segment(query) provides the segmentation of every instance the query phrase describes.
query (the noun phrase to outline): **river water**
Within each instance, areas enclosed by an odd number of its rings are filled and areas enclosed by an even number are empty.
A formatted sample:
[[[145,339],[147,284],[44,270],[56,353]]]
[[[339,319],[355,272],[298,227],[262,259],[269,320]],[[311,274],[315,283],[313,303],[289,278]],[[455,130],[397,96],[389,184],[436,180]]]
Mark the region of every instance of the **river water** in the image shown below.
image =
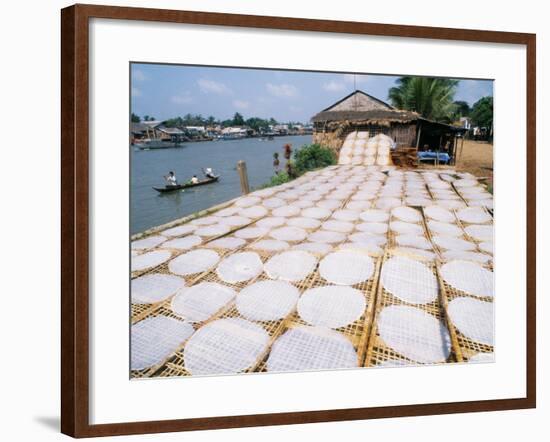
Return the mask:
[[[257,138],[235,140],[188,143],[180,148],[141,151],[131,148],[131,234],[138,233],[155,226],[160,225],[240,196],[240,183],[235,164],[240,160],[246,161],[248,172],[250,187],[256,188],[267,182],[274,173],[273,166],[273,152],[279,152],[282,167],[284,163],[282,145],[289,143],[295,149],[311,142],[311,135],[299,136],[276,137],[270,141],[261,141]],[[212,167],[215,173],[221,175],[219,182],[184,190],[161,194],[154,190],[153,186],[160,187],[164,186],[163,176],[172,170],[180,183],[187,181],[195,174],[201,179],[203,178],[201,168]]]

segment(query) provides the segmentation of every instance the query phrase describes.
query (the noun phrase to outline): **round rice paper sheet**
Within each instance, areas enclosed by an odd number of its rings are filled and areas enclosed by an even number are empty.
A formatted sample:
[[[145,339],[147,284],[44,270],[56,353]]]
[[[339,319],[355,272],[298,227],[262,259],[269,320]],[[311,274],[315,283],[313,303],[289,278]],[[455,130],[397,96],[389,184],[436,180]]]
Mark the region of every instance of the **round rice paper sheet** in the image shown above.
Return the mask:
[[[401,199],[399,198],[387,197],[382,197],[377,200],[375,204],[376,208],[384,210],[388,210],[401,205]]]
[[[253,239],[261,237],[265,235],[269,232],[269,228],[263,227],[249,227],[238,230],[234,233],[235,237],[243,239]]]
[[[333,199],[324,199],[326,200],[321,200],[316,203],[316,206],[322,208],[332,210],[339,208],[342,204],[343,203],[339,200]]]
[[[145,319],[131,326],[131,345],[130,349],[131,357],[131,370],[142,370],[160,364],[170,356],[184,342],[193,334],[194,330],[191,324],[172,318],[165,316],[158,316]]]
[[[469,294],[482,297],[493,297],[494,293],[494,273],[475,263],[468,261],[462,261],[458,260],[446,263],[441,268],[441,276],[448,284],[457,289]]]
[[[378,235],[383,235],[387,233],[388,229],[388,224],[384,223],[370,222],[356,224],[355,228],[360,231],[363,232]]]
[[[271,209],[275,209],[279,207],[283,206],[287,204],[283,199],[275,197],[274,197],[267,199],[263,200],[262,205],[266,208]]]
[[[446,361],[450,354],[451,344],[449,333],[444,323],[433,316],[417,308],[408,306],[397,306],[393,305],[384,308],[379,314],[377,326],[380,337],[385,344],[401,355],[419,363],[441,363]]]
[[[197,226],[190,224],[183,224],[185,225],[177,226],[163,231],[160,233],[164,236],[170,237],[174,237],[186,235],[193,232],[197,227]]]
[[[458,218],[462,221],[473,224],[480,223],[480,224],[488,222],[492,220],[492,218],[483,208],[479,207],[468,207],[470,208],[465,208],[458,211],[457,214]]]
[[[482,301],[467,297],[458,297],[449,302],[448,309],[449,316],[451,321],[461,334],[474,341],[482,344],[494,346],[494,325],[493,321],[494,315],[493,303]]]
[[[293,218],[289,218],[287,222],[288,225],[294,227],[298,227],[304,229],[314,229],[318,228],[321,224],[321,223],[322,222],[317,219],[304,217],[295,217]]]
[[[232,227],[242,226],[246,224],[248,224],[252,221],[250,218],[238,215],[235,215],[231,216],[225,217],[221,219],[220,224],[225,225]]]
[[[227,233],[231,230],[229,226],[220,224],[216,224],[197,228],[193,234],[200,236],[210,237],[223,235]]]
[[[410,247],[422,249],[427,250],[432,250],[432,246],[430,242],[422,236],[405,234],[403,235],[398,235],[395,240],[399,246]]]
[[[438,199],[434,202],[438,205],[445,208],[450,209],[456,210],[457,209],[462,209],[466,207],[466,204],[461,200],[455,199],[451,200],[439,199]]]
[[[492,241],[494,233],[493,230],[493,225],[470,225],[465,228],[466,233],[471,237],[479,241]]]
[[[476,246],[475,244],[469,241],[463,239],[447,236],[436,235],[432,237],[433,242],[440,248],[446,250],[451,250],[470,251],[475,250]]]
[[[381,273],[381,283],[386,290],[401,300],[414,304],[427,304],[437,299],[438,293],[438,285],[436,277],[427,266],[420,262],[406,257],[394,256],[384,263]]]
[[[306,200],[299,199],[301,200],[294,201],[293,204],[293,205],[302,209],[310,207],[312,207],[316,204],[312,201]]]
[[[492,258],[486,254],[482,253],[467,251],[445,251],[443,254],[444,259],[448,261],[456,260],[460,260],[473,261],[478,263],[485,264],[489,262]]]
[[[220,210],[215,213],[216,217],[221,217],[232,216],[236,214],[241,210],[240,208],[235,206],[231,206]]]
[[[407,206],[400,206],[392,209],[392,215],[402,221],[412,223],[416,223],[421,221],[422,219],[421,213],[417,210]]]
[[[389,226],[391,230],[400,234],[405,234],[418,235],[422,236],[424,234],[424,230],[421,225],[408,222],[398,221],[392,221]]]
[[[212,225],[218,223],[221,219],[220,217],[216,216],[205,216],[203,217],[197,218],[190,221],[193,225],[200,226],[205,226]]]
[[[464,187],[469,187],[478,186],[479,184],[480,183],[476,180],[470,179],[459,179],[454,181],[454,186],[459,188]]]
[[[156,250],[139,255],[131,258],[131,270],[132,272],[144,270],[155,267],[167,261],[171,256],[171,252],[166,250]]]
[[[236,292],[232,289],[221,284],[209,282],[204,282],[194,286],[181,289],[171,301],[171,308],[174,313],[192,323],[202,322],[210,318],[226,305],[236,296]]]
[[[436,254],[430,251],[411,247],[398,247],[394,250],[399,253],[402,253],[406,255],[412,255],[413,257],[417,257],[424,258],[429,260],[433,260],[437,258]]]
[[[259,205],[255,205],[255,206],[248,207],[243,209],[238,212],[240,216],[253,219],[259,218],[264,216],[267,215],[268,211],[265,207]]]
[[[325,221],[322,225],[322,229],[330,231],[345,233],[351,232],[354,228],[354,224],[353,224],[349,222],[345,221],[327,220],[329,221]]]
[[[153,248],[161,244],[168,239],[164,236],[160,235],[153,235],[155,236],[150,236],[136,241],[132,241],[131,246],[132,250],[143,250]]]
[[[323,243],[303,242],[292,247],[293,250],[300,250],[314,253],[323,255],[329,252],[334,248],[331,244]]]
[[[345,234],[339,232],[322,230],[318,230],[310,234],[306,239],[311,242],[316,242],[332,244],[336,243],[341,242],[346,238]]]
[[[163,249],[164,248],[176,249],[181,250],[187,250],[202,243],[202,237],[194,235],[189,235],[184,237],[172,239],[162,244]]]
[[[317,258],[312,254],[302,250],[292,250],[275,255],[268,260],[264,266],[264,269],[267,275],[272,279],[294,282],[300,281],[304,279],[313,272],[317,263]]]
[[[193,375],[210,375],[233,374],[242,372],[254,365],[265,351],[269,342],[269,335],[261,326],[240,318],[229,318],[214,321],[200,328],[188,341],[184,349],[184,359],[185,369]]]
[[[261,274],[263,268],[263,264],[258,254],[253,252],[241,252],[230,256],[222,260],[216,269],[217,276],[223,281],[232,284],[247,281]]]
[[[277,208],[272,211],[272,215],[276,217],[289,217],[298,215],[301,211],[302,210],[298,207],[291,205],[286,205],[281,207]]]
[[[159,274],[150,274],[131,280],[131,295],[132,303],[152,304],[162,301],[173,295],[176,291],[185,286],[185,279],[173,275]]]
[[[204,272],[212,268],[218,263],[219,259],[218,253],[212,250],[202,249],[198,249],[186,253],[179,256],[170,261],[168,265],[169,271],[172,273],[182,276],[190,275]]]
[[[303,209],[301,213],[302,217],[318,219],[323,219],[327,217],[331,214],[331,210],[319,207],[312,207],[310,208]]]
[[[250,247],[256,250],[271,251],[282,251],[287,249],[291,246],[287,242],[283,241],[268,239],[264,239],[266,240],[261,240],[252,244]]]
[[[440,235],[447,236],[459,237],[463,235],[463,231],[455,224],[448,223],[431,220],[429,220],[427,224],[429,229],[431,233],[435,233]]]
[[[364,232],[359,232],[361,233],[356,233],[349,235],[348,239],[353,242],[359,242],[373,244],[379,246],[384,246],[387,242],[387,237],[380,235],[376,235]]]
[[[360,213],[361,212],[343,209],[342,210],[338,210],[333,213],[332,218],[337,220],[350,222],[351,221],[355,221],[360,218],[359,217]]]
[[[267,371],[272,372],[318,370],[331,369],[341,369],[358,367],[358,357],[350,340],[340,333],[323,327],[310,327],[302,326],[288,330],[274,342],[267,363]]]
[[[357,251],[363,253],[368,253],[376,255],[380,255],[383,253],[383,249],[375,244],[366,242],[350,242],[338,245],[338,249],[343,250],[350,250]]]
[[[235,202],[235,206],[239,207],[244,208],[256,205],[260,203],[261,202],[261,198],[253,196],[249,196],[245,197],[241,197]]]
[[[390,216],[388,212],[383,210],[371,209],[360,213],[360,219],[366,222],[383,222],[388,221]]]
[[[246,244],[246,241],[240,238],[230,237],[223,237],[207,243],[205,246],[211,248],[217,248],[221,249],[234,250]]]
[[[339,158],[338,164],[343,165],[347,165],[351,164],[351,156],[347,155],[341,155]]]
[[[429,206],[434,203],[433,202],[432,200],[428,198],[408,197],[406,198],[405,199],[405,203],[411,206],[420,206],[422,207]]]
[[[321,261],[319,265],[320,276],[330,283],[340,285],[354,285],[368,280],[373,276],[375,267],[373,259],[366,254],[351,250],[344,250],[328,254]]]
[[[291,226],[286,227],[282,227],[275,229],[270,232],[270,236],[275,239],[283,241],[301,241],[305,239],[308,233],[303,229],[298,227]]]
[[[376,164],[378,165],[382,165],[384,166],[390,164],[390,159],[389,155],[380,155],[380,148],[381,150],[380,146],[378,151],[379,153],[376,159]]]
[[[376,162],[376,158],[375,156],[370,154],[371,155],[367,155],[364,157],[363,164],[366,166],[371,166],[375,164]],[[373,148],[372,150],[374,150]]]
[[[289,315],[295,307],[300,295],[299,290],[291,284],[285,281],[259,281],[241,290],[236,299],[236,306],[240,314],[247,319],[255,321],[275,321],[283,318]]]
[[[255,225],[262,228],[267,228],[278,227],[283,225],[287,222],[286,218],[280,217],[268,217],[257,221]]]
[[[308,323],[312,325],[336,329],[351,324],[361,318],[367,306],[365,298],[359,290],[350,287],[342,286],[324,286],[306,290],[299,299],[297,306],[297,310],[301,318]]]

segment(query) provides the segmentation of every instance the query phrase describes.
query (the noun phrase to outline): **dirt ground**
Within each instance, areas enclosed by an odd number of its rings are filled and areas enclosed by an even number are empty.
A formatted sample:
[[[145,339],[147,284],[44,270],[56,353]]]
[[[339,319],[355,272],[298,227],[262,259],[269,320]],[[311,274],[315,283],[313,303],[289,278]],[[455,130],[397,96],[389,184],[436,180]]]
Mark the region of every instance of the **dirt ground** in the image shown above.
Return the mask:
[[[460,143],[457,152],[457,159],[456,166],[457,170],[469,172],[479,177],[491,177],[492,182],[493,170],[493,145],[486,142],[480,142],[469,140],[465,140],[464,142],[463,151],[460,150]]]
[[[493,181],[493,146],[491,143],[469,140],[465,140],[462,151],[459,142],[456,154],[457,158],[456,165],[452,167],[458,171],[471,173],[477,177],[483,177],[487,178],[485,182],[488,186],[489,190],[492,191]]]

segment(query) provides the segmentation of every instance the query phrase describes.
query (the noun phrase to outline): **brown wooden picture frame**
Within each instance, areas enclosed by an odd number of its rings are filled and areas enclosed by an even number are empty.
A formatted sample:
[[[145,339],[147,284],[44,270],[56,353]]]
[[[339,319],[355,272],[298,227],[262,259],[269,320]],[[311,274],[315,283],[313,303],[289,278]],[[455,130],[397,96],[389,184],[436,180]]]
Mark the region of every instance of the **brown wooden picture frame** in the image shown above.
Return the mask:
[[[84,437],[291,424],[487,411],[534,408],[536,404],[536,173],[536,36],[532,34],[321,20],[152,9],[88,5],[75,5],[61,10],[61,145],[61,296],[61,432],[74,437]],[[518,44],[526,46],[527,102],[527,196],[527,252],[526,273],[527,277],[526,334],[526,396],[521,398],[381,407],[326,410],[265,414],[90,425],[88,420],[89,410],[89,206],[89,22],[90,18],[130,20],[305,31],[479,42]]]

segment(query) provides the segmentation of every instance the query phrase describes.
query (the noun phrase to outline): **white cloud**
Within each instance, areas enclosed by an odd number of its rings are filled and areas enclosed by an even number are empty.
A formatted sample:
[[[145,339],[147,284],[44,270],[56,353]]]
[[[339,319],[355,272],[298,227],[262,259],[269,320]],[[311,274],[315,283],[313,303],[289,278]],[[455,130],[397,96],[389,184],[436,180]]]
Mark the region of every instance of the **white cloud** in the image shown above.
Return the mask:
[[[330,92],[338,92],[343,91],[346,87],[344,84],[336,81],[331,81],[323,84],[323,89]]]
[[[267,90],[271,95],[279,97],[288,98],[292,98],[297,96],[299,92],[295,86],[288,84],[277,84],[267,83],[266,86]]]
[[[227,95],[232,93],[231,89],[224,84],[223,83],[201,78],[197,82],[200,89],[203,93],[213,93],[223,95]]]
[[[135,87],[132,87],[131,90],[131,96],[134,97],[141,97],[142,95],[142,94],[141,90]]]
[[[144,72],[138,69],[133,69],[132,72],[132,79],[135,81],[143,81],[147,80],[147,76],[144,73]]]
[[[247,101],[241,100],[233,100],[233,104],[235,107],[236,108],[241,110],[248,109],[250,105],[251,104]]]
[[[193,102],[193,98],[188,94],[190,93],[186,93],[179,95],[175,95],[170,98],[173,103],[180,104],[187,104]]]

